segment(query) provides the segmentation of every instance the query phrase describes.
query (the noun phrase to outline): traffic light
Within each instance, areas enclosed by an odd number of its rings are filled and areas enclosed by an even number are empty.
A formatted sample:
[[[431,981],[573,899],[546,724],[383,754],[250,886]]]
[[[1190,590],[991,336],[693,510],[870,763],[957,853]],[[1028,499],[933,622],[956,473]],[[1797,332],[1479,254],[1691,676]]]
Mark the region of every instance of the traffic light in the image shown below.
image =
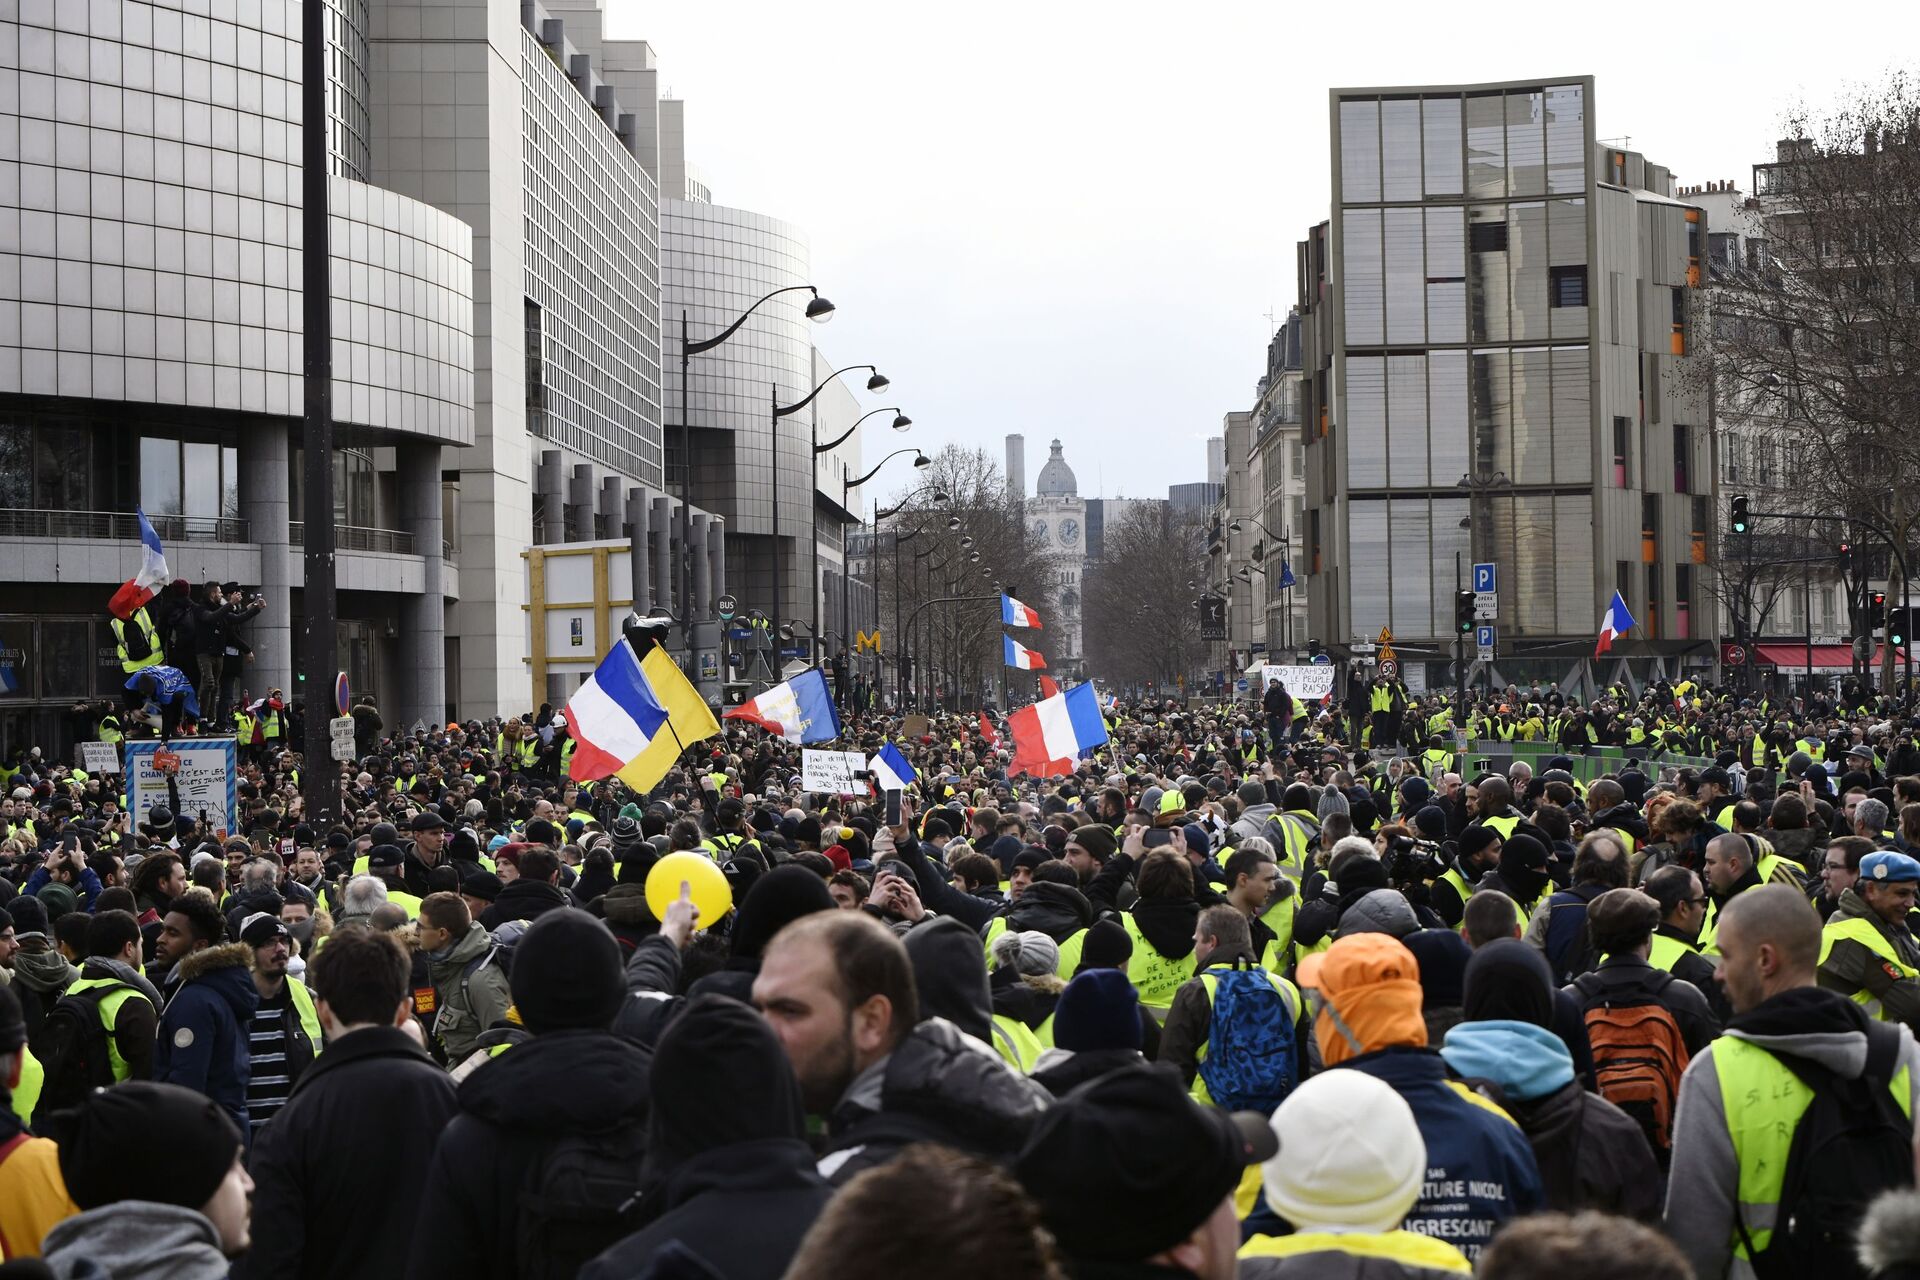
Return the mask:
[[[1891,648],[1904,646],[1912,618],[1912,611],[1909,607],[1901,606],[1888,610],[1886,616],[1886,643]]]
[[[1308,651],[1310,658],[1318,658],[1324,651],[1324,644],[1318,639],[1309,638],[1308,643]]]
[[[1742,535],[1751,531],[1748,496],[1734,496],[1731,501],[1731,526],[1734,533]]]
[[[1868,614],[1867,627],[1869,631],[1876,630],[1887,624],[1886,593],[1882,591],[1871,591],[1868,598]]]
[[[1456,591],[1456,630],[1458,634],[1465,635],[1473,634],[1475,630],[1475,593],[1468,590]]]
[[[1853,547],[1850,541],[1841,541],[1836,548],[1836,556],[1839,572],[1844,576],[1851,572],[1853,560]]]

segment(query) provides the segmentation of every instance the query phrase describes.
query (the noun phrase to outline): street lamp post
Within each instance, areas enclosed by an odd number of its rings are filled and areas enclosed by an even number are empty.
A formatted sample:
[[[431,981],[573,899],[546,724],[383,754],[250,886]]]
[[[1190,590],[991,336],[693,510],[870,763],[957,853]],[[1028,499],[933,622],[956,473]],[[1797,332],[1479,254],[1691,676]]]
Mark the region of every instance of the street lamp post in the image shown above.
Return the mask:
[[[931,459],[915,447],[895,451],[889,454],[864,475],[856,479],[850,478],[844,466],[841,505],[847,511],[851,490],[871,479],[892,459],[908,453],[915,454],[914,467],[923,469],[931,464]],[[843,539],[842,635],[843,645],[851,635],[851,573],[843,571],[850,568],[850,558],[845,555]],[[876,537],[878,519],[876,514]]]
[[[731,338],[762,305],[776,296],[804,290],[812,295],[805,308],[806,319],[821,324],[831,320],[836,307],[813,286],[804,284],[779,288],[764,295],[717,335],[697,341],[691,340],[688,311],[683,307],[681,316],[680,403],[679,439],[681,458],[681,491],[677,519],[679,548],[674,558],[674,587],[682,613],[682,625],[694,678],[698,679],[698,657],[694,645],[690,601],[692,574],[689,543],[692,476],[689,388],[690,356],[717,348]],[[779,594],[778,577],[778,434],[776,425],[773,442],[775,458],[773,493],[774,522],[775,618],[777,624]]]
[[[1233,520],[1228,526],[1230,531],[1236,533],[1242,532],[1246,524],[1251,523],[1281,546],[1283,561],[1282,588],[1283,594],[1283,617],[1282,646],[1290,650],[1294,644],[1291,633],[1293,574],[1291,568],[1291,539],[1288,533],[1277,533],[1256,517],[1243,517]],[[1256,560],[1264,558],[1261,545],[1257,542],[1252,554]]]

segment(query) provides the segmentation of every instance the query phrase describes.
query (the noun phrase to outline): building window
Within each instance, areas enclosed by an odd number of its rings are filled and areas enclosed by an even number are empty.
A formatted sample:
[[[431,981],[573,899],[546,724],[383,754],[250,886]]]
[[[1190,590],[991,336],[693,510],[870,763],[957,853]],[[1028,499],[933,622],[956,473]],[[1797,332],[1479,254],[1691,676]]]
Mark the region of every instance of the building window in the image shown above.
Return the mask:
[[[1631,613],[1634,594],[1634,587],[1630,561],[1621,560],[1616,562],[1616,578],[1615,589],[1623,601],[1627,603]]]
[[[1691,430],[1689,426],[1676,423],[1673,428],[1674,440],[1674,492],[1683,494],[1690,493],[1690,464],[1692,444]]]
[[[1767,239],[1749,236],[1745,242],[1746,269],[1757,272],[1764,270],[1769,265],[1768,244]]]
[[[1727,232],[1709,233],[1709,259],[1713,267],[1724,269],[1735,269],[1738,265],[1738,237],[1736,233]]]
[[[1614,482],[1617,487],[1626,488],[1628,483],[1629,418],[1617,416],[1612,419],[1613,456],[1612,461]]]
[[[1471,223],[1469,229],[1471,250],[1476,253],[1505,252],[1508,248],[1508,224],[1503,220]]]
[[[1587,305],[1587,269],[1585,265],[1550,266],[1549,273],[1550,305],[1555,308],[1574,307],[1583,307]]]
[[[1670,344],[1670,353],[1677,357],[1684,357],[1688,353],[1687,344],[1686,321],[1687,317],[1686,290],[1682,287],[1671,287],[1671,307],[1672,329]]]
[[[1685,564],[1675,565],[1675,633],[1672,638],[1678,640],[1690,639],[1690,613],[1692,601],[1692,566]]]
[[[1644,633],[1649,640],[1662,639],[1660,623],[1662,567],[1658,562],[1646,564],[1647,599],[1645,612],[1641,620]]]
[[[1653,564],[1657,559],[1660,501],[1658,493],[1647,492],[1642,495],[1643,516],[1642,523],[1642,559],[1644,563]]]

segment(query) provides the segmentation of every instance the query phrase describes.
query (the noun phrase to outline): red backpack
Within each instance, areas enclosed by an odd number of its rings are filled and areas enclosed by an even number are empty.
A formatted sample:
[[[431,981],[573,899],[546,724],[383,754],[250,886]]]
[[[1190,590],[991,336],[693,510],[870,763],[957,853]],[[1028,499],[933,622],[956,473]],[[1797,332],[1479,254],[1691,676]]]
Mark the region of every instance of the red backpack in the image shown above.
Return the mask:
[[[1671,1155],[1673,1117],[1680,1081],[1691,1059],[1674,1015],[1659,1001],[1659,994],[1676,979],[1669,973],[1657,971],[1648,986],[1625,992],[1605,992],[1597,972],[1583,975],[1571,984],[1581,995],[1584,1021],[1590,1044],[1598,1093],[1639,1122],[1663,1168]]]

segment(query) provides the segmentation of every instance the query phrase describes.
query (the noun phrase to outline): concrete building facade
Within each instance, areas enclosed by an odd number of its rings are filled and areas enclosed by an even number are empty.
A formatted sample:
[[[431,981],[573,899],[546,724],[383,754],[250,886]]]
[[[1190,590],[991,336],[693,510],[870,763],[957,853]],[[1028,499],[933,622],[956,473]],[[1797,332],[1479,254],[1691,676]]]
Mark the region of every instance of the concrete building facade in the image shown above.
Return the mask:
[[[1305,553],[1312,627],[1337,650],[1390,626],[1404,660],[1432,662],[1437,675],[1453,639],[1455,565],[1491,560],[1500,566],[1497,670],[1503,678],[1569,679],[1590,649],[1604,607],[1618,589],[1640,625],[1615,653],[1641,667],[1710,660],[1711,611],[1701,581],[1714,502],[1707,406],[1695,368],[1706,227],[1701,210],[1674,197],[1671,175],[1636,152],[1597,139],[1591,77],[1493,84],[1332,90],[1333,217],[1301,246],[1306,484]]]

